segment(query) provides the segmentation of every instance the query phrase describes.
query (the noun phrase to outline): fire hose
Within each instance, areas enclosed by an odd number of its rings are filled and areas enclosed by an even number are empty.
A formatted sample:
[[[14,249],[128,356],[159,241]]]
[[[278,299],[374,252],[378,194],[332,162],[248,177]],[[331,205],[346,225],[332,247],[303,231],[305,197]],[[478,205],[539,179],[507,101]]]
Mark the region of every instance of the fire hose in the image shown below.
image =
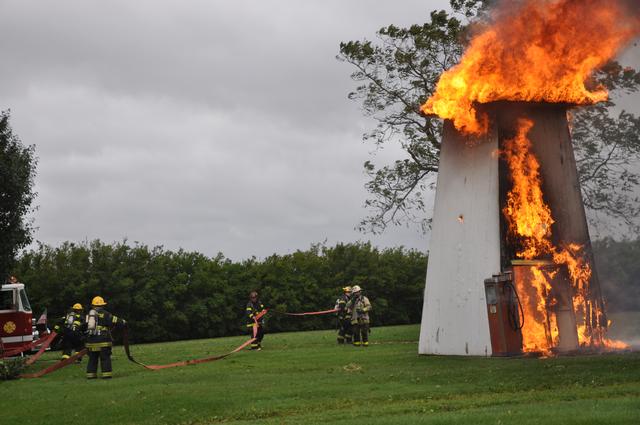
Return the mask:
[[[339,310],[335,309],[330,309],[332,310],[317,311],[313,312],[293,313],[284,312],[276,310],[271,310],[276,313],[289,316],[302,316],[321,315],[328,314],[337,312]]]
[[[126,356],[132,362],[150,370],[155,370],[196,364],[220,360],[242,350],[255,341],[257,330],[257,321],[268,312],[265,310],[254,318],[255,324],[253,328],[253,334],[251,338],[233,350],[224,354],[211,357],[184,361],[161,365],[147,365],[135,360],[131,354],[130,348],[128,326],[123,329],[123,344]],[[62,360],[46,368],[34,373],[20,375],[21,378],[38,378],[53,372],[73,363],[79,358],[83,356],[87,353],[87,349],[83,349],[67,359]],[[36,355],[32,356],[26,363],[27,366],[33,364],[44,352],[55,336],[55,331],[54,334],[41,348]]]
[[[128,360],[149,370],[157,370],[192,365],[220,360],[225,358],[244,349],[256,340],[258,325],[258,320],[264,316],[270,309],[265,309],[253,318],[254,322],[252,334],[252,337],[231,351],[220,355],[171,363],[160,365],[148,365],[138,361],[131,355],[128,326],[123,328],[123,346]],[[46,368],[34,373],[20,375],[21,378],[38,378],[65,367],[73,363],[87,353],[87,349],[83,349],[67,359],[62,360]],[[40,350],[26,362],[27,366],[33,364],[44,352],[51,343],[57,334],[53,332],[46,337],[44,337],[32,344],[36,346],[40,343],[42,343]],[[298,313],[291,313],[273,310],[274,313],[290,316],[302,316],[321,315],[335,313],[336,309]]]
[[[24,352],[29,351],[40,345],[41,346],[38,357],[46,350],[53,341],[57,335],[56,331],[52,331],[52,332],[42,337],[35,341],[33,341],[27,345],[22,347],[5,350],[2,354],[2,358],[15,356]]]
[[[87,349],[85,348],[66,359],[60,361],[46,368],[34,373],[30,374],[23,374],[19,376],[22,378],[38,378],[53,372],[75,362],[79,358],[83,356],[87,353]]]
[[[123,331],[123,344],[127,357],[130,361],[143,367],[149,370],[157,370],[176,367],[185,366],[215,361],[223,359],[244,349],[256,340],[258,325],[258,320],[264,316],[269,309],[265,309],[253,318],[254,322],[252,333],[252,337],[231,351],[227,353],[220,355],[209,357],[176,362],[168,364],[158,365],[147,365],[136,360],[132,357],[130,349],[128,328],[126,326]]]
[[[77,359],[83,357],[87,352],[86,348],[73,355],[37,372],[29,374],[23,374],[19,376],[22,378],[37,378],[46,375],[64,367],[72,363]],[[58,334],[54,330],[53,332],[37,341],[34,345],[37,346],[40,341],[42,341],[42,345],[36,354],[28,358],[24,365],[29,366],[36,362],[44,353],[49,346]]]
[[[52,332],[52,333],[45,338],[37,353],[34,355],[29,357],[26,362],[25,364],[28,366],[32,364],[39,358],[40,358],[53,341],[57,335],[55,331]]]
[[[244,349],[256,340],[258,325],[258,320],[266,314],[269,309],[265,309],[253,318],[254,321],[252,337],[231,351],[225,354],[209,357],[176,362],[162,365],[148,365],[135,360],[131,354],[129,340],[128,328],[125,328],[123,332],[123,344],[127,357],[130,361],[143,367],[149,370],[157,370],[192,365],[220,360],[225,358]],[[290,316],[302,316],[321,315],[334,313],[338,310],[332,308],[331,310],[297,313],[291,313],[274,310],[270,310],[275,313]]]

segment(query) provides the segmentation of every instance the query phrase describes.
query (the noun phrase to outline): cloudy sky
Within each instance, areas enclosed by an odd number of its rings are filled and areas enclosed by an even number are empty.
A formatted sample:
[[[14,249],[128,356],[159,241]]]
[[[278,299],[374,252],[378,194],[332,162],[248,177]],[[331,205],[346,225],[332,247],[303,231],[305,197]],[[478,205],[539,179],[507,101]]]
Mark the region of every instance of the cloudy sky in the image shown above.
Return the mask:
[[[404,246],[426,250],[427,238],[416,229],[393,228],[380,238],[358,233],[354,228],[366,213],[362,206],[367,196],[361,163],[370,158],[372,147],[361,142],[361,134],[372,125],[346,96],[354,87],[349,66],[335,59],[340,41],[374,37],[376,29],[389,24],[408,25],[426,20],[430,10],[447,7],[448,0],[370,1],[366,0],[278,1],[87,1],[0,1],[0,108],[12,110],[12,126],[25,144],[35,144],[39,155],[36,239],[49,244],[99,238],[108,242],[124,239],[197,251],[213,256],[219,251],[234,259],[290,252],[326,240],[330,244],[341,241],[370,240],[380,246]],[[377,162],[391,161],[402,154],[395,147],[377,153]]]

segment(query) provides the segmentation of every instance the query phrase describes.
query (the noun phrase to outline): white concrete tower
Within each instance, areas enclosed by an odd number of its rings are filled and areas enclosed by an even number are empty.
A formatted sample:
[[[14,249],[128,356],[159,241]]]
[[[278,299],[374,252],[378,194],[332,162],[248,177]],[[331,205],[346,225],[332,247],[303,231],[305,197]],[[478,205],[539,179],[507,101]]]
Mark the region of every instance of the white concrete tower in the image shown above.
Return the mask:
[[[445,121],[437,182],[419,347],[419,354],[472,355],[492,355],[485,297],[484,280],[500,272],[500,236],[498,131],[491,130],[486,136],[470,145],[468,137],[460,134],[449,121]]]

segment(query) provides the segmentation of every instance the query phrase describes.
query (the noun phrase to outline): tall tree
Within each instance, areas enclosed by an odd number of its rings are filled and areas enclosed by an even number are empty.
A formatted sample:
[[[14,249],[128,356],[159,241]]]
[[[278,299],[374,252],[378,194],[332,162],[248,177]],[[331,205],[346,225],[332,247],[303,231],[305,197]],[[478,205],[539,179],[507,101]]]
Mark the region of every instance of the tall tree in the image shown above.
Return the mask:
[[[359,230],[380,233],[390,225],[419,223],[425,231],[430,221],[425,213],[424,192],[433,188],[438,168],[442,124],[439,118],[422,115],[419,108],[434,91],[440,75],[458,62],[475,24],[486,18],[489,0],[450,0],[454,15],[441,11],[431,12],[429,22],[404,28],[391,25],[377,31],[377,41],[351,41],[341,43],[338,59],[350,64],[356,69],[350,76],[359,84],[348,98],[361,102],[364,113],[376,121],[377,125],[362,137],[380,147],[388,143],[399,143],[407,155],[393,163],[378,168],[371,159],[365,162],[364,168],[369,178],[366,187],[372,197],[364,202],[370,214],[361,221]],[[634,114],[624,111],[612,116],[614,101],[579,109],[574,115],[573,138],[585,205],[592,212],[619,220],[635,230],[638,225],[636,218],[640,210],[640,201],[634,196],[640,185],[640,177],[634,168],[640,160],[640,121]],[[640,90],[640,73],[612,61],[600,70],[595,78],[615,93],[631,93]],[[592,219],[598,215],[590,214]]]
[[[8,111],[0,112],[0,279],[4,280],[14,263],[18,251],[32,241],[33,221],[28,214],[34,210],[32,204],[36,194],[34,190],[34,180],[37,163],[34,146],[24,146],[16,135],[12,131],[9,121],[10,116]]]

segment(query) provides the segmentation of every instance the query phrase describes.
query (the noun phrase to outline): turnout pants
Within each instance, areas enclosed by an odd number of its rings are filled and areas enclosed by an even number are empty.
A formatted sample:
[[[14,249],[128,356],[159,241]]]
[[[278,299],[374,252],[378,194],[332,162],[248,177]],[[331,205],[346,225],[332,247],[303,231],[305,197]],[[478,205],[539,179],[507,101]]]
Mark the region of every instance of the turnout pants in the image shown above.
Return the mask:
[[[112,364],[111,359],[112,347],[102,347],[97,349],[90,349],[88,352],[87,377],[89,379],[97,378],[97,373],[98,365],[100,362],[101,370],[101,378],[112,378]]]
[[[255,340],[251,345],[251,349],[257,349],[261,348],[261,343],[265,334],[264,327],[262,324],[258,324],[256,332]],[[250,330],[252,337],[253,335],[253,330],[254,326],[251,326]]]
[[[69,330],[65,331],[62,339],[62,343],[63,357],[68,357],[72,355],[74,351],[81,351],[84,345],[81,336],[78,332],[74,332]]]
[[[339,326],[337,341],[339,344],[348,343],[352,343],[352,332],[353,334],[351,320],[343,318],[338,318],[338,322]]]
[[[354,346],[368,346],[369,344],[368,340],[369,332],[369,323],[355,322],[357,323],[353,323],[353,328],[354,332],[353,337],[353,342]]]

